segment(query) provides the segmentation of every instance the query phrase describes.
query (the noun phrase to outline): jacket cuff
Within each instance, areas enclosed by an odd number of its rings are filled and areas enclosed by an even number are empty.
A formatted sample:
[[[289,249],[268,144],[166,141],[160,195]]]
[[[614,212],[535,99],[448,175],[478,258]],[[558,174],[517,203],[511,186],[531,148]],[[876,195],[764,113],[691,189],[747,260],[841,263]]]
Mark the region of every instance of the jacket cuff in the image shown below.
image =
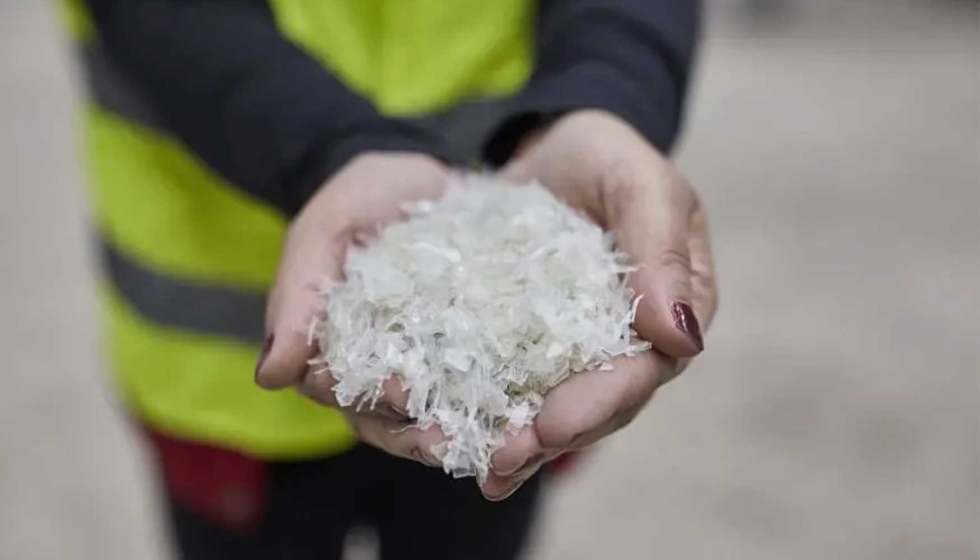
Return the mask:
[[[495,166],[502,166],[513,156],[521,141],[528,133],[557,117],[575,110],[596,109],[609,111],[634,126],[652,144],[662,151],[669,151],[677,133],[679,116],[678,112],[679,100],[671,78],[663,65],[655,71],[663,74],[662,79],[650,79],[649,75],[643,82],[659,84],[651,91],[641,89],[636,82],[612,66],[599,61],[580,63],[559,74],[537,78],[513,101],[506,115],[488,138],[483,150],[484,160]]]
[[[448,164],[455,164],[447,149],[443,147],[438,139],[421,129],[396,120],[384,119],[365,128],[360,129],[338,140],[334,139],[312,150],[301,167],[295,179],[286,181],[280,207],[290,218],[294,217],[323,184],[355,157],[365,152],[414,152],[426,154]]]

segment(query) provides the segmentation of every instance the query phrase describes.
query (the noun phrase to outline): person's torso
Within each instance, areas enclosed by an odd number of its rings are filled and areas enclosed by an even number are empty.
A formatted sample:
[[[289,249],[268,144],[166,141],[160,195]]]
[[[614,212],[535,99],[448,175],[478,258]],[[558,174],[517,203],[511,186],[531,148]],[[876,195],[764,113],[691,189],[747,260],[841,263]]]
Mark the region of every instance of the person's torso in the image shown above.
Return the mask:
[[[349,446],[353,438],[338,412],[310,403],[294,391],[266,392],[254,386],[252,372],[262,335],[264,295],[272,281],[287,223],[278,211],[229,184],[168,132],[166,123],[101,48],[95,27],[77,0],[64,0],[65,14],[81,55],[91,97],[82,112],[86,167],[92,195],[94,219],[105,258],[100,297],[109,363],[133,412],[153,428],[184,438],[223,445],[265,458],[309,457],[338,451]],[[388,115],[414,119],[444,137],[460,157],[473,156],[487,124],[494,121],[495,99],[512,94],[524,84],[531,69],[534,5],[526,0],[270,0],[273,16],[281,32]]]

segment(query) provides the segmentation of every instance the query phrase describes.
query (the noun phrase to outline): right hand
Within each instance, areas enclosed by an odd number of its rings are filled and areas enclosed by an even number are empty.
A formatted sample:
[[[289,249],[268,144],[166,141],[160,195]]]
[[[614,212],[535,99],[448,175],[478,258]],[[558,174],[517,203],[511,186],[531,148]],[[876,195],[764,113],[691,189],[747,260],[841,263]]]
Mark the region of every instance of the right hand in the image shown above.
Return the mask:
[[[403,412],[407,398],[395,377],[385,383],[383,396],[373,409],[339,408],[333,389],[336,381],[328,371],[316,375],[307,362],[318,354],[319,349],[307,341],[308,327],[322,308],[319,290],[325,278],[342,282],[344,262],[349,245],[361,235],[376,232],[377,226],[404,218],[401,208],[403,202],[440,197],[452,172],[440,162],[422,153],[365,153],[352,160],[326,182],[308,202],[289,228],[275,282],[268,296],[266,314],[266,339],[255,373],[256,384],[271,390],[293,387],[321,404],[338,408],[345,416],[360,440],[392,454],[435,466],[441,465],[430,453],[430,448],[444,439],[438,426],[423,431],[410,427]]]
[[[631,357],[621,356],[612,360],[613,370],[582,372],[561,383],[546,395],[541,410],[534,423],[512,436],[492,457],[492,472],[481,488],[489,499],[502,499],[511,494],[545,462],[567,451],[582,449],[612,434],[630,423],[651,398],[657,388],[680,373],[691,358],[703,349],[702,328],[707,329],[717,309],[718,298],[706,215],[695,190],[672,163],[630,125],[611,113],[584,109],[566,114],[528,138],[502,174],[518,183],[536,179],[571,206],[579,209],[614,236],[618,247],[640,268],[628,277],[629,285],[641,299],[634,325],[641,338],[653,343],[653,349]]]

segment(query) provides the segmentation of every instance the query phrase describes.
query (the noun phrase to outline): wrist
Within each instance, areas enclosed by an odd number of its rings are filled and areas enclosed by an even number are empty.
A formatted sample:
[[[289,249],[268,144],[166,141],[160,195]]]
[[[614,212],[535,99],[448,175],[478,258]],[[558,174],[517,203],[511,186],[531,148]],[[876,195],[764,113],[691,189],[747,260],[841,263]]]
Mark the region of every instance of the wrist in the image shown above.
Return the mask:
[[[448,166],[428,153],[409,151],[368,150],[354,155],[316,188],[293,223],[304,221],[304,216],[312,216],[321,234],[340,237],[357,230],[351,217],[372,214],[389,207],[392,200],[397,201],[404,191],[417,191],[421,187],[435,185],[433,195],[445,184],[452,172]]]
[[[342,138],[333,140],[329,144],[313,148],[293,180],[288,182],[283,196],[284,202],[283,206],[289,216],[293,216],[326,184],[356,160],[364,156],[386,153],[408,153],[424,156],[442,164],[451,163],[452,159],[440,141],[426,132],[408,124],[388,119],[382,119],[353,131]]]

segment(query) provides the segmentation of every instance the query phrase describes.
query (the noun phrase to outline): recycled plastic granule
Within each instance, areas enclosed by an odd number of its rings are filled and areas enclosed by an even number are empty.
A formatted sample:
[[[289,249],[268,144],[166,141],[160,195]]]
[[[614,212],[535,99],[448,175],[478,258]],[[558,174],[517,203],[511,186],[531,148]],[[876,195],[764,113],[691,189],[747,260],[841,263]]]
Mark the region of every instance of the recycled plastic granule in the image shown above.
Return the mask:
[[[408,220],[387,225],[368,245],[350,247],[344,270],[346,279],[324,291],[325,317],[314,324],[311,331],[323,352],[315,361],[338,380],[334,390],[341,406],[373,406],[382,394],[382,384],[395,374],[408,394],[407,412],[413,424],[423,429],[438,424],[447,441],[431,450],[449,474],[486,478],[492,453],[502,445],[504,436],[532,423],[548,391],[575,373],[593,369],[611,369],[611,357],[636,353],[650,347],[631,328],[639,299],[624,285],[629,268],[624,254],[614,251],[612,237],[536,183],[517,185],[484,176],[468,176],[451,185],[441,199],[406,205]]]

